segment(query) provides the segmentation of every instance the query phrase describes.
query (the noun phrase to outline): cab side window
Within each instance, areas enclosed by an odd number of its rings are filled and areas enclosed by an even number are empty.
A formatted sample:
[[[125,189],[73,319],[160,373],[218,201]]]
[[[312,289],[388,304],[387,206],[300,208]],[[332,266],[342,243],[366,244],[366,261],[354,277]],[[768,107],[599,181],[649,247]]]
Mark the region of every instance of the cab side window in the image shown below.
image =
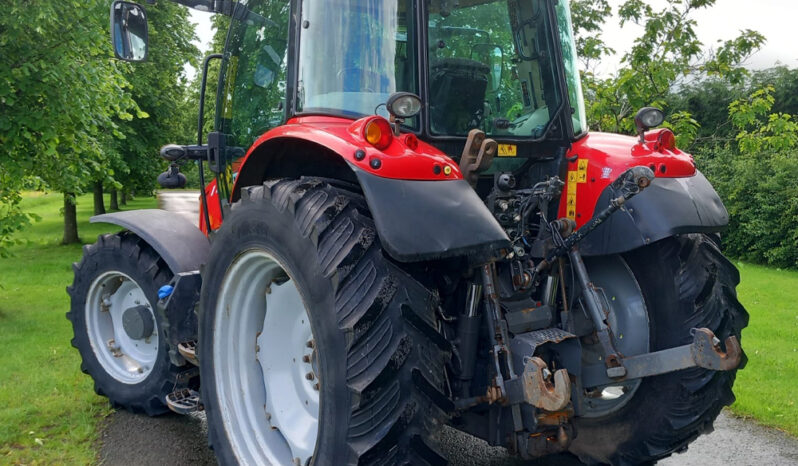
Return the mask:
[[[288,23],[290,15],[290,2],[283,0],[256,2],[251,10],[244,2],[239,3],[228,35],[224,63],[222,89],[217,114],[217,129],[227,135],[227,145],[248,149],[257,138],[267,131],[283,123],[285,118],[285,111]]]

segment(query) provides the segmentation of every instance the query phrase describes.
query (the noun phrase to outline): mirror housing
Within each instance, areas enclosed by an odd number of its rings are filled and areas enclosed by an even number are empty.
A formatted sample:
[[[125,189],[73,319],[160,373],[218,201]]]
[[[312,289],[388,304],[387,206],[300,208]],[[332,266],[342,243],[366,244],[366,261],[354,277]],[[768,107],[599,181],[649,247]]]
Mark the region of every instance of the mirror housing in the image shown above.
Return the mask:
[[[148,24],[145,10],[141,5],[121,0],[116,0],[112,3],[110,14],[112,43],[116,58],[126,61],[137,62],[146,60],[148,49]]]

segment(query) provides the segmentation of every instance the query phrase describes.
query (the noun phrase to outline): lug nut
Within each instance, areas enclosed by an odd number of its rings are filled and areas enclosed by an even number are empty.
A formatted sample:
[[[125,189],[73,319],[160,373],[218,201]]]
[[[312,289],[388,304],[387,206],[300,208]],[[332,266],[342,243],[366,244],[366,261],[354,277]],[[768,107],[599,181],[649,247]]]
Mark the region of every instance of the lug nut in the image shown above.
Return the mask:
[[[311,359],[309,355],[304,355],[302,359],[304,363],[310,363],[311,361]]]
[[[313,373],[311,372],[310,372],[306,374],[305,378],[310,381],[314,380],[315,377]]]
[[[307,347],[310,348],[314,348],[315,344],[313,340],[309,340],[306,344]]]
[[[317,391],[321,390],[320,389],[320,385],[319,383],[315,383],[314,385],[314,389]]]

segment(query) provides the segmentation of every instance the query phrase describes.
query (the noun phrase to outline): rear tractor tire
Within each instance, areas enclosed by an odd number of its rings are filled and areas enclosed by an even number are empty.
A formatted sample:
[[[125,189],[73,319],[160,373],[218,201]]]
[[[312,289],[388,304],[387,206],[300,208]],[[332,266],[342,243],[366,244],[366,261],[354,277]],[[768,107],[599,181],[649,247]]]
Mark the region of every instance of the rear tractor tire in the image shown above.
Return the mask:
[[[242,190],[242,199],[234,204],[214,239],[204,276],[199,319],[199,347],[202,399],[207,413],[209,441],[221,464],[326,465],[426,465],[444,462],[432,446],[452,404],[445,395],[445,362],[450,355],[449,345],[436,330],[437,296],[384,256],[365,202],[360,195],[313,177],[296,180],[277,180]]]
[[[107,397],[113,407],[154,416],[168,412],[164,397],[174,389],[178,375],[187,368],[173,365],[170,360],[162,322],[156,309],[158,289],[169,282],[174,274],[156,252],[135,234],[125,233],[101,235],[96,243],[84,247],[84,255],[79,263],[73,264],[75,282],[66,289],[71,298],[71,307],[66,316],[72,323],[74,334],[71,344],[79,351],[82,358],[81,370],[93,378],[95,393]]]
[[[711,432],[713,422],[723,408],[735,400],[732,388],[737,370],[744,367],[746,360],[744,354],[739,369],[722,372],[693,368],[643,379],[635,389],[626,393],[631,398],[610,413],[575,419],[577,435],[569,449],[585,463],[623,465],[652,464],[658,460],[687,449],[688,444],[702,434]],[[741,332],[748,322],[748,314],[737,299],[735,288],[739,281],[739,273],[731,262],[721,254],[716,238],[700,234],[691,234],[666,239],[627,254],[624,258],[642,292],[650,321],[650,352],[692,343],[691,329],[707,327],[722,341],[732,335],[740,339]]]

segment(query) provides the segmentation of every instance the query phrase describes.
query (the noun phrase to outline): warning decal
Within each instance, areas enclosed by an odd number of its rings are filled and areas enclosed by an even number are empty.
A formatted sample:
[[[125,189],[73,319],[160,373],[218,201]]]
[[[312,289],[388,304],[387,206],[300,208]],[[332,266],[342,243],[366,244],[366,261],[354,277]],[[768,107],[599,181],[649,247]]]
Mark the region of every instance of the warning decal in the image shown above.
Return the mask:
[[[513,157],[517,156],[517,146],[514,144],[498,144],[498,157]]]
[[[587,172],[589,161],[585,159],[578,160],[577,170],[572,170],[568,172],[567,179],[566,216],[572,220],[576,220],[576,209],[578,184],[587,183]]]
[[[580,159],[578,162],[578,183],[587,183],[587,176],[588,160],[584,159]]]

